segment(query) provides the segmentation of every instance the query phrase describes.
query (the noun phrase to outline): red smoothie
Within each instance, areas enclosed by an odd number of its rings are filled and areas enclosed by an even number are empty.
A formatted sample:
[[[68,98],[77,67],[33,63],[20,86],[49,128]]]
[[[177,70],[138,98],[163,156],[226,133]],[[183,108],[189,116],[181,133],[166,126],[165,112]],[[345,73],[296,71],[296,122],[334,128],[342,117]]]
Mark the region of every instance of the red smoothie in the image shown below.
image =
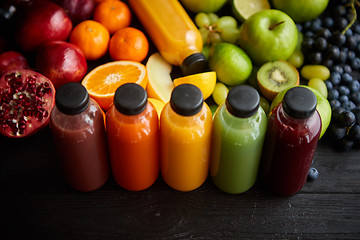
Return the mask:
[[[98,104],[93,100],[89,98],[88,106],[79,114],[66,114],[59,110],[59,105],[55,106],[51,114],[50,125],[52,131],[54,142],[58,157],[60,161],[66,182],[73,188],[77,190],[86,192],[95,190],[102,186],[107,180],[109,176],[109,166],[107,154],[106,139],[103,114]]]
[[[271,191],[281,195],[291,195],[296,193],[302,188],[306,181],[309,169],[311,165],[317,145],[321,129],[321,121],[320,116],[315,109],[311,117],[301,119],[292,117],[285,111],[282,103],[271,112],[269,117],[266,138],[262,158],[262,174],[265,184]]]

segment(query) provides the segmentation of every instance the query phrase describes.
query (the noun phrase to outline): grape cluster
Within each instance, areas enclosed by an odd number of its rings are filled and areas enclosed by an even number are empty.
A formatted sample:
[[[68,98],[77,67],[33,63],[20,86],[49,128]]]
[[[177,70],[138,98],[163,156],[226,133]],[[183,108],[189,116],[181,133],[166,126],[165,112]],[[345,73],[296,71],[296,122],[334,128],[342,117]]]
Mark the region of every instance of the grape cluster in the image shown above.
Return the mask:
[[[312,21],[306,22],[298,26],[303,35],[302,47],[305,57],[305,61],[310,64],[319,64],[324,65],[330,69],[331,73],[330,78],[325,82],[328,92],[328,99],[332,108],[332,119],[328,131],[328,136],[338,145],[347,150],[360,145],[360,84],[359,80],[360,62],[360,24],[357,19],[356,5],[357,1],[351,0],[341,0],[339,1],[330,1],[326,12],[320,17]]]
[[[210,45],[216,43],[222,42],[226,42],[235,43],[239,35],[239,31],[238,24],[235,18],[231,16],[222,16],[220,17],[214,13],[207,13],[201,12],[196,15],[194,20],[196,24],[203,39],[204,45]]]

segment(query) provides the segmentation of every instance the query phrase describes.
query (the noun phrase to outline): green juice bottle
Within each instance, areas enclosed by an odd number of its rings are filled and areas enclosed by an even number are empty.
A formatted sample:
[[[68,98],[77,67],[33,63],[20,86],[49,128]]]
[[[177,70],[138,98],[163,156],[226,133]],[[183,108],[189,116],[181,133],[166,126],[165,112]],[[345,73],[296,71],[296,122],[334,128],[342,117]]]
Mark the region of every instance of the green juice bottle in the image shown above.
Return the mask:
[[[267,124],[267,118],[265,112],[259,105],[260,101],[260,97],[257,91],[252,87],[245,85],[240,85],[232,88],[229,92],[225,103],[219,106],[214,116],[212,144],[212,153],[210,165],[210,171],[213,182],[220,189],[225,192],[235,194],[243,193],[251,188],[255,183],[257,179],[262,150]]]

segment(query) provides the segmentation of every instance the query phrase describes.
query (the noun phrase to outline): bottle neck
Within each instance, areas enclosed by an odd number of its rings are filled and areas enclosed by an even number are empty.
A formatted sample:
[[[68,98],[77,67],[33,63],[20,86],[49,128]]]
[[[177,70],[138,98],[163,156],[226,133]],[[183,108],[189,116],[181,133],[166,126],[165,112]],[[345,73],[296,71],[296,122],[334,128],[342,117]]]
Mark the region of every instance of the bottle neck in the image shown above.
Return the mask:
[[[285,120],[289,122],[299,123],[303,123],[307,121],[307,119],[308,119],[310,118],[301,119],[295,118],[291,116],[287,113],[286,112],[284,109],[282,104],[280,104],[279,107],[278,112],[280,117]]]
[[[319,114],[316,109],[315,111],[309,118],[301,119],[294,118],[287,114],[283,108],[282,104],[280,104],[274,112],[277,119],[283,126],[288,126],[295,129],[299,129],[303,128],[310,129],[313,131],[317,132],[316,128],[317,130],[318,128],[320,132],[321,130],[321,119]]]

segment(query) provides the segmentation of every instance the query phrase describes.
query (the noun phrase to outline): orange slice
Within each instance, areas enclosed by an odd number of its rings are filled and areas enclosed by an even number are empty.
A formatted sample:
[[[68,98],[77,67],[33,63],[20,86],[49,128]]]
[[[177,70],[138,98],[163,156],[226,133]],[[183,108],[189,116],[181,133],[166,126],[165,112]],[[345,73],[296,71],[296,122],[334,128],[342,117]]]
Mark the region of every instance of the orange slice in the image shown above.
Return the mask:
[[[138,62],[132,61],[116,61],[103,64],[98,66],[88,73],[83,79],[82,84],[88,91],[89,95],[98,102],[102,109],[108,110],[112,103],[116,89],[123,84],[131,82],[141,85],[145,90],[147,83],[147,76],[146,69],[144,65]]]
[[[209,71],[211,72],[206,72],[189,75],[182,77],[177,78],[173,80],[175,87],[182,84],[192,84],[196,86],[201,90],[203,94],[203,98],[206,99],[211,96],[215,88],[217,78],[216,76],[216,72],[214,71]]]

